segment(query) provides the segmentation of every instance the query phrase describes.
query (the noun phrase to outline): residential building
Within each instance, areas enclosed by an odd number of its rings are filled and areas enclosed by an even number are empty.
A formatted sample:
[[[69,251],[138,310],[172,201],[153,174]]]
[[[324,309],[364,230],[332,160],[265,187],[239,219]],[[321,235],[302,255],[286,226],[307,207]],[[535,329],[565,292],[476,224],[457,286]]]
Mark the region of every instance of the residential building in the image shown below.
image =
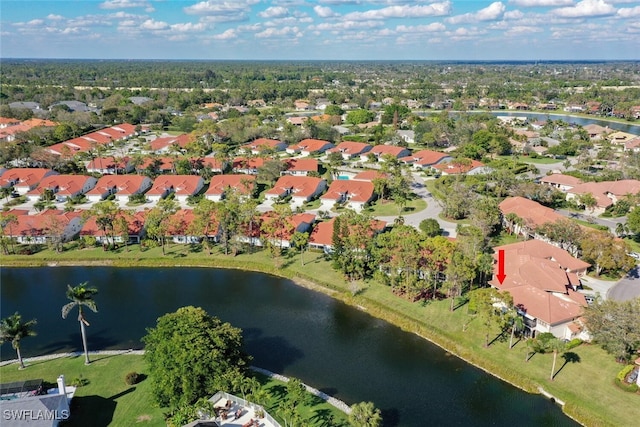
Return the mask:
[[[229,191],[229,189],[233,189],[242,195],[249,196],[255,190],[256,182],[256,176],[244,174],[229,174],[225,175],[217,175],[212,177],[210,182],[209,187],[205,193],[205,198],[217,202],[221,201],[225,197],[225,193]]]
[[[165,153],[175,151],[180,151],[184,150],[191,141],[191,137],[187,134],[179,134],[181,135],[160,137],[150,142],[151,150],[157,153]]]
[[[240,147],[240,150],[245,153],[250,153],[256,155],[260,154],[264,152],[272,153],[276,152],[283,151],[287,148],[287,144],[285,142],[273,139],[263,138],[259,138],[255,140],[244,145]]]
[[[97,243],[102,244],[111,244],[140,243],[145,231],[144,227],[146,214],[146,211],[138,211],[132,214],[128,213],[120,213],[117,217],[124,217],[128,225],[128,229],[126,243],[122,234],[119,233],[119,230],[104,230],[98,224],[95,216],[91,216],[85,220],[80,231],[80,237],[91,237],[95,238]],[[110,235],[114,236],[111,239]]]
[[[146,193],[148,199],[152,201],[156,202],[174,192],[177,201],[181,202],[185,202],[188,197],[198,194],[204,185],[204,181],[202,177],[191,175],[163,175],[158,177],[154,180],[152,188]]]
[[[360,157],[370,151],[373,147],[369,144],[359,142],[349,141],[343,141],[335,147],[327,150],[327,154],[335,152],[341,153],[344,160],[350,160],[356,157]]]
[[[320,178],[304,176],[296,176],[286,175],[279,178],[273,188],[265,192],[265,198],[274,201],[291,195],[293,206],[300,206],[314,198],[323,192],[326,188],[326,181]]]
[[[457,174],[476,175],[492,173],[493,169],[476,160],[472,160],[467,164],[450,161],[452,162],[436,164],[431,167],[443,175],[453,175]]]
[[[512,228],[515,233],[534,238],[541,238],[536,232],[537,228],[548,222],[555,222],[564,219],[564,217],[552,209],[526,198],[517,196],[515,197],[508,197],[499,204],[499,208],[503,216],[503,221],[508,228]],[[513,224],[509,224],[508,218],[509,214],[513,214],[521,220]]]
[[[17,243],[24,244],[47,244],[50,240],[64,242],[72,240],[79,232],[82,226],[81,216],[81,212],[66,212],[59,210],[52,209],[43,211],[33,215],[16,215],[16,223],[6,225],[4,229],[4,235],[14,239]]]
[[[309,237],[309,248],[322,250],[328,253],[333,252],[333,226],[336,218],[331,218],[330,220],[322,222],[316,223]],[[371,220],[371,228],[373,233],[372,237],[377,234],[385,230],[387,224],[385,221],[375,220]]]
[[[488,282],[498,289],[511,294],[516,309],[523,318],[527,335],[534,336],[538,333],[549,332],[561,339],[569,340],[574,338],[589,339],[588,334],[580,320],[584,308],[587,304],[583,294],[576,292],[581,285],[578,274],[585,271],[590,265],[572,257],[569,253],[547,243],[535,240],[531,240],[493,248],[496,252],[495,259],[499,251],[504,251],[504,272],[506,276],[501,283],[497,278],[498,264],[494,264],[494,278]]]
[[[390,145],[375,145],[371,150],[364,154],[360,156],[362,161],[369,162],[369,156],[374,156],[379,161],[384,161],[384,156],[391,156],[394,158],[398,159],[409,156],[412,153],[408,149],[403,147]]]
[[[290,146],[286,149],[286,153],[293,154],[300,153],[301,155],[306,156],[323,153],[323,152],[334,147],[334,144],[328,141],[315,139],[304,139],[298,143]]]
[[[398,159],[405,164],[411,164],[415,169],[422,170],[426,168],[432,167],[435,165],[451,161],[452,157],[445,153],[429,150],[421,150],[416,152],[415,152],[408,156]]]
[[[140,175],[108,175],[100,178],[97,182],[94,188],[86,193],[87,198],[92,202],[96,202],[105,199],[115,193],[115,199],[120,202],[127,202],[131,196],[144,193],[151,188],[153,182],[149,177]]]
[[[88,162],[86,168],[88,173],[111,174],[123,174],[132,172],[134,168],[129,157],[116,158],[112,156],[108,157],[98,157]]]
[[[0,176],[0,187],[3,188],[12,187],[16,193],[23,195],[36,188],[41,181],[45,178],[54,175],[58,175],[58,172],[44,168],[13,168],[11,169],[6,169]]]
[[[326,193],[320,197],[322,204],[320,209],[329,210],[337,204],[342,204],[346,207],[352,208],[357,212],[361,212],[364,208],[374,197],[374,183],[366,181],[342,180],[334,180],[330,185]]]
[[[239,173],[253,175],[257,175],[258,169],[262,167],[265,162],[265,158],[254,158],[238,157],[233,160],[232,165],[232,169],[234,173]]]
[[[573,188],[583,183],[580,179],[572,176],[556,173],[554,174],[548,175],[540,179],[540,183],[553,187],[565,193],[569,191]]]
[[[313,158],[291,158],[284,161],[285,170],[281,172],[281,175],[307,176],[313,172],[318,173],[318,161]]]
[[[274,233],[267,234],[263,225],[271,221],[277,221],[277,214],[273,211],[269,211],[264,213],[252,223],[250,229],[246,227],[238,238],[241,242],[249,244],[253,246],[264,246],[268,238],[270,243],[281,248],[290,248],[292,236],[296,232],[308,232],[315,220],[315,214],[309,213],[302,213],[294,214],[290,217],[282,224],[278,224]]]
[[[607,207],[614,205],[617,201],[628,195],[634,195],[640,193],[640,181],[627,179],[629,180],[595,182],[584,183],[576,186],[567,192],[567,200],[579,200],[580,196],[586,194],[591,194],[596,200],[596,205],[593,210],[593,214],[601,214],[605,211]]]
[[[41,180],[36,188],[26,193],[26,196],[31,200],[38,200],[48,190],[52,191],[56,201],[63,202],[69,199],[83,195],[96,186],[97,179],[91,176],[77,175],[49,175]]]

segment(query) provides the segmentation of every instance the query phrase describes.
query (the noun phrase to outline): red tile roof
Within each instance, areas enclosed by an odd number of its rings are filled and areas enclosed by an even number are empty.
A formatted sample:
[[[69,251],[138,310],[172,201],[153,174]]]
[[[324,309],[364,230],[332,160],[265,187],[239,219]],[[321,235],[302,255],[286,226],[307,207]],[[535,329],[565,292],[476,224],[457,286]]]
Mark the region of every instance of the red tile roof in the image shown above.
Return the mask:
[[[445,153],[429,150],[422,150],[415,152],[409,156],[401,158],[400,160],[408,163],[412,163],[420,165],[427,166],[435,164],[450,156],[450,155]]]
[[[120,169],[125,169],[130,159],[126,157],[116,159],[115,157],[112,156],[108,157],[100,157],[96,158],[89,162],[86,168],[88,170]]]
[[[318,172],[318,160],[311,158],[294,158],[285,160],[285,166],[287,171],[302,171],[311,172],[311,171]]]
[[[94,188],[86,193],[87,195],[102,194],[107,190],[115,187],[117,189],[117,193],[121,195],[133,195],[140,189],[144,181],[149,179],[148,177],[139,175],[107,175],[100,178],[99,179]]]
[[[310,197],[315,193],[323,180],[321,178],[305,176],[296,176],[286,175],[279,178],[274,187],[267,191],[265,194],[274,195],[279,195],[289,191],[294,197]]]
[[[551,174],[540,179],[540,182],[550,184],[570,186],[574,187],[580,184],[582,184],[582,180],[578,178],[569,175],[559,174]]]
[[[314,227],[310,235],[309,240],[310,243],[321,246],[332,246],[333,240],[333,225],[335,221],[335,218],[331,218],[330,220],[317,223]],[[384,221],[373,219],[371,223],[372,230],[376,233],[381,232],[386,227],[387,223]]]
[[[514,305],[518,307],[530,315],[552,325],[572,320],[580,316],[587,305],[583,295],[572,291],[572,297],[546,292],[533,286],[522,286],[510,289],[509,292],[513,297]],[[575,301],[581,296],[584,302],[582,303]]]
[[[564,217],[553,210],[529,199],[517,196],[518,197],[508,197],[499,204],[499,207],[504,216],[512,212],[524,220],[524,225],[533,229],[548,222],[554,222],[563,219]]]
[[[49,230],[55,221],[60,225],[67,226],[72,219],[77,218],[82,214],[78,212],[66,212],[59,210],[51,209],[32,215],[21,215],[17,216],[17,223],[12,224],[4,229],[5,235],[11,235],[16,237],[39,236],[45,236],[50,234]],[[55,216],[55,220],[51,219]]]
[[[407,149],[403,147],[398,146],[386,145],[375,145],[368,153],[374,154],[380,157],[387,154],[397,157],[401,155],[403,151],[407,151]]]
[[[499,246],[494,248],[495,251],[501,250],[505,250],[505,257],[510,259],[512,262],[522,256],[529,256],[537,258],[554,260],[563,268],[573,272],[587,269],[590,264],[573,257],[565,250],[553,245],[537,239],[531,239],[521,242]]]
[[[233,188],[243,194],[249,193],[254,187],[256,178],[254,175],[238,174],[229,174],[227,175],[216,175],[211,178],[209,187],[205,194],[208,195],[222,195],[229,188]]]
[[[257,169],[263,166],[266,160],[262,158],[252,158],[238,157],[233,160],[232,167],[235,170],[253,169]]]
[[[334,152],[338,152],[346,154],[353,156],[361,154],[367,151],[373,147],[369,144],[359,142],[349,141],[343,141],[335,147],[327,151],[328,153]]]
[[[66,196],[72,196],[81,192],[88,180],[94,180],[95,178],[89,176],[79,175],[51,175],[42,179],[38,185],[38,187],[28,192],[28,195],[33,196],[42,195],[46,189],[58,189],[56,194]]]
[[[326,193],[320,197],[321,199],[334,200],[340,200],[344,197],[350,201],[359,202],[366,202],[372,199],[374,191],[374,186],[372,182],[364,181],[342,180],[334,180],[329,187]]]
[[[198,189],[198,185],[202,178],[194,175],[163,175],[158,177],[154,180],[152,188],[146,193],[149,195],[155,195],[164,194],[168,189],[172,189],[178,195],[192,195],[196,193]]]
[[[352,178],[352,180],[367,181],[372,181],[375,179],[388,177],[388,175],[379,171],[375,170],[365,170],[367,171],[362,171]]]
[[[28,186],[30,187],[35,185],[41,181],[46,175],[58,175],[58,173],[50,169],[42,168],[13,168],[11,169],[7,169],[0,177],[0,187],[4,187],[8,185]]]
[[[145,211],[139,211],[134,213],[121,212],[116,218],[123,217],[127,220],[128,226],[128,235],[140,235],[143,229],[146,213]],[[99,236],[103,235],[103,231],[96,221],[97,216],[91,216],[86,219],[80,232],[80,236]]]
[[[447,174],[459,174],[466,173],[474,169],[485,166],[484,164],[476,160],[471,160],[470,165],[463,165],[452,162],[441,164],[433,165],[433,167]]]
[[[328,145],[333,146],[329,141],[316,139],[305,139],[296,144],[289,147],[289,148],[302,151],[306,151],[312,153],[316,152],[321,150]]]
[[[187,134],[183,134],[175,136],[161,137],[154,140],[150,142],[151,149],[154,151],[158,151],[163,149],[171,145],[177,145],[181,147],[181,148],[185,148],[191,140],[191,137]]]

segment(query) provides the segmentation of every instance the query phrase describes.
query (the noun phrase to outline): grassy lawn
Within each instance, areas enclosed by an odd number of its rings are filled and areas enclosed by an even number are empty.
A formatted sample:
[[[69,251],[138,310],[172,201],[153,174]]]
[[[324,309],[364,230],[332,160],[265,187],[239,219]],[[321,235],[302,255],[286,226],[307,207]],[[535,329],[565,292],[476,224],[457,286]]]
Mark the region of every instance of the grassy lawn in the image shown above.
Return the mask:
[[[469,316],[465,305],[453,312],[449,312],[449,300],[424,303],[413,303],[393,295],[389,288],[371,280],[361,284],[362,291],[354,296],[349,290],[349,285],[341,274],[333,270],[323,254],[312,252],[304,253],[305,266],[301,265],[299,253],[294,252],[275,260],[265,251],[231,257],[223,255],[217,247],[211,255],[196,247],[181,245],[170,245],[163,257],[160,248],[153,248],[142,251],[136,244],[127,252],[123,247],[115,252],[106,252],[101,249],[69,250],[58,255],[46,250],[30,256],[3,256],[2,265],[45,265],[50,262],[69,263],[98,263],[117,266],[169,266],[173,265],[239,268],[270,273],[293,279],[305,286],[323,291],[349,304],[361,306],[369,313],[429,339],[454,354],[530,392],[537,392],[540,386],[566,403],[565,411],[586,425],[606,425],[617,426],[636,425],[640,396],[623,392],[613,384],[615,376],[622,366],[597,346],[584,344],[572,350],[579,361],[564,364],[564,359],[558,356],[557,373],[553,382],[549,379],[552,360],[552,355],[537,354],[525,363],[526,346],[519,341],[512,350],[508,350],[508,338],[498,339],[486,349],[484,345],[484,329],[480,321]],[[122,372],[109,378],[117,387],[103,393],[107,398],[127,389],[122,379],[129,370],[144,370],[131,364],[124,367]],[[139,410],[120,413],[116,405],[117,422],[146,414]],[[118,399],[133,399],[146,385],[144,381],[132,392]],[[78,373],[93,366],[85,367],[80,360],[76,360]],[[30,375],[35,371],[36,365],[28,369],[29,377],[40,377],[42,374]],[[12,381],[5,373],[3,367],[3,381]],[[77,372],[63,372],[71,379]],[[149,409],[148,413],[153,417],[160,413]],[[83,392],[91,393],[92,382]],[[502,242],[507,243],[510,236],[504,236]],[[22,374],[13,368],[12,375]],[[82,373],[87,378],[93,382],[92,376]],[[114,363],[118,358],[105,359]],[[55,372],[52,380],[61,372]]]
[[[527,156],[517,156],[517,160],[524,163],[539,164],[561,164],[565,161],[563,160],[550,158],[546,157],[542,157],[534,158]],[[498,156],[498,158],[512,160],[514,156]]]
[[[124,377],[129,372],[134,371],[143,374],[147,371],[141,356],[128,355],[108,356],[97,355],[92,357],[92,363],[88,366],[84,366],[84,357],[64,358],[29,363],[26,370],[18,371],[15,364],[2,367],[0,371],[3,382],[40,378],[54,386],[59,375],[64,374],[68,385],[75,378],[81,377],[89,381],[88,385],[78,388],[71,406],[70,426],[121,426],[125,427],[133,425],[158,426],[166,426],[162,409],[153,406],[151,399],[150,381],[146,379],[135,385],[129,386],[125,384]]]
[[[306,203],[301,207],[305,210],[307,210],[318,209],[321,205],[321,200],[319,199],[317,199]]]
[[[72,403],[69,426],[121,426],[126,427],[134,425],[149,426],[165,426],[164,415],[165,410],[154,405],[151,393],[151,382],[146,378],[138,384],[131,386],[126,385],[124,379],[126,373],[133,371],[144,374],[147,366],[140,355],[97,355],[92,357],[91,365],[85,366],[83,357],[70,357],[27,363],[28,369],[21,371],[17,370],[15,364],[2,367],[0,371],[3,382],[41,378],[55,388],[57,375],[64,374],[68,384],[75,378],[81,377],[89,381],[88,385],[78,388]],[[303,419],[309,420],[305,425],[324,425],[329,419],[333,420],[332,426],[347,426],[347,415],[314,395],[307,394],[304,403],[297,408]],[[279,405],[286,395],[286,384],[256,373],[256,376],[269,395],[265,408],[271,415],[282,422],[278,413]]]
[[[394,201],[383,201],[378,200],[368,207],[365,211],[374,216],[392,216],[400,214],[398,206]],[[427,208],[427,203],[422,199],[414,199],[408,201],[401,214],[405,215],[419,212]]]

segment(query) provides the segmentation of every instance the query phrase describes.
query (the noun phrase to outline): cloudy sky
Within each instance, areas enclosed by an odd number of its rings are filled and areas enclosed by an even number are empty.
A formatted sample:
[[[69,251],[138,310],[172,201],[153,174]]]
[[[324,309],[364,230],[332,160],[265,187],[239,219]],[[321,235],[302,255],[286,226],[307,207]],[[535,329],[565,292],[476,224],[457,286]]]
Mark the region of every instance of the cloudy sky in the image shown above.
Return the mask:
[[[508,0],[498,1],[462,0],[106,0],[0,0],[0,58],[220,59],[251,59],[430,60],[537,60],[640,59],[640,0]]]

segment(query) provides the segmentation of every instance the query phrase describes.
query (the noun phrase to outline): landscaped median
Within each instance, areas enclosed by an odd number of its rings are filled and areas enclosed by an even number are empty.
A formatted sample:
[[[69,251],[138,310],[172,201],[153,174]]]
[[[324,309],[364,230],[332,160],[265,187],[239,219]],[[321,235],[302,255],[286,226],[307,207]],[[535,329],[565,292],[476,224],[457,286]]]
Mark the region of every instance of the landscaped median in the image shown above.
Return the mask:
[[[324,254],[304,252],[304,267],[298,253],[280,259],[280,269],[266,251],[232,257],[216,252],[212,255],[201,252],[191,252],[188,246],[171,245],[164,257],[159,247],[141,251],[136,245],[127,252],[123,247],[116,252],[106,252],[101,249],[72,250],[57,254],[46,250],[30,256],[3,256],[2,266],[85,265],[110,265],[116,267],[155,266],[174,267],[213,267],[242,269],[272,274],[295,280],[300,285],[323,292],[436,343],[447,351],[529,392],[538,393],[541,388],[561,402],[565,402],[564,411],[570,416],[583,424],[591,426],[602,425],[620,426],[635,425],[640,414],[640,394],[627,393],[615,386],[614,381],[622,366],[615,362],[614,358],[595,345],[584,344],[570,351],[576,355],[565,360],[558,356],[557,373],[553,381],[549,379],[553,355],[536,353],[527,363],[525,359],[528,351],[523,341],[517,342],[513,349],[508,350],[508,338],[497,340],[488,347],[484,347],[484,328],[479,319],[471,320],[465,305],[450,313],[448,300],[425,303],[413,303],[393,295],[389,288],[374,282],[360,283],[358,292],[324,259]]]

